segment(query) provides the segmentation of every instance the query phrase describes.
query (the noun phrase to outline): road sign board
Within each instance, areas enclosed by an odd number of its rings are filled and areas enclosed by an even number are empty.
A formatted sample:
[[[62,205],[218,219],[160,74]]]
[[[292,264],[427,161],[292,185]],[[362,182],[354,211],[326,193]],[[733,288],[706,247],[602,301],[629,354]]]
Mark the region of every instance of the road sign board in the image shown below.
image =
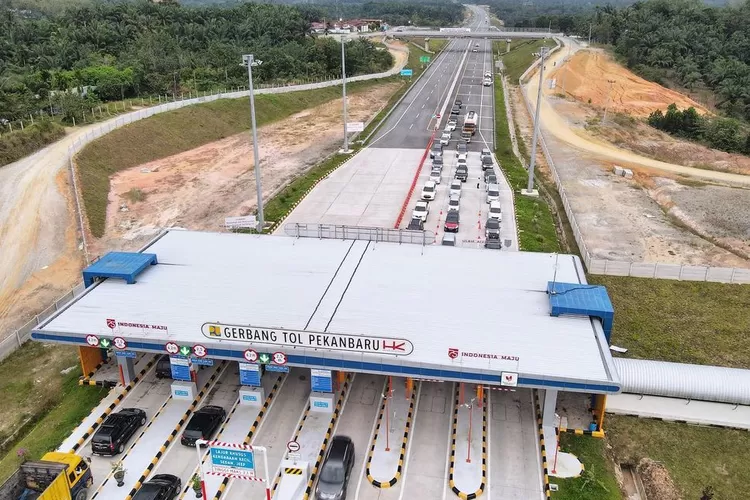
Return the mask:
[[[410,77],[413,75],[413,71],[410,69],[403,69],[400,71],[400,75],[402,76],[406,76]]]
[[[296,441],[289,441],[287,444],[287,448],[289,452],[297,452],[301,449],[301,445]]]
[[[351,133],[352,132],[360,132],[364,131],[364,122],[348,122],[347,125],[347,132]]]
[[[253,214],[248,216],[230,217],[225,217],[225,227],[230,229],[247,228],[257,228],[257,218]]]
[[[266,365],[264,364],[269,364],[271,360],[271,356],[269,354],[265,353],[260,353],[258,356],[258,363],[261,364]]]
[[[121,337],[114,337],[112,342],[113,342],[114,347],[117,349],[126,349],[127,347],[127,343],[125,339]]]
[[[165,349],[169,354],[174,355],[178,353],[180,349],[178,345],[176,343],[172,342],[167,342],[165,345]]]
[[[273,363],[279,365],[285,365],[287,362],[287,356],[282,352],[274,352],[273,355]]]
[[[423,63],[429,63],[431,59],[429,56],[420,56],[420,62]]]
[[[99,343],[99,338],[95,335],[87,335],[85,339],[87,344],[90,346],[94,347],[98,347]]]
[[[214,473],[254,477],[255,475],[254,450],[231,448],[217,446],[213,446],[210,451],[211,459],[211,466]]]
[[[127,351],[119,350],[114,352],[117,357],[129,358],[133,359],[137,357],[137,353],[133,351]]]
[[[208,366],[212,366],[214,365],[214,361],[212,359],[204,358],[191,357],[190,360],[193,364],[197,365]]]
[[[297,453],[289,452],[287,454],[287,459],[296,461],[301,459],[301,453]]]
[[[516,387],[518,382],[518,374],[510,372],[501,372],[501,385],[508,386]]]
[[[201,358],[205,357],[207,355],[207,351],[206,347],[200,344],[195,344],[192,349],[193,353],[196,357]]]
[[[276,365],[272,364],[267,364],[269,365],[265,365],[265,370],[271,372],[275,372],[288,373],[289,371],[289,367],[287,366]]]
[[[191,348],[187,346],[181,346],[179,349],[179,355],[187,357],[191,352]]]
[[[177,356],[170,356],[170,364],[173,381],[174,380],[191,381],[191,376],[190,372],[189,361],[185,358]]]
[[[255,387],[260,386],[260,369],[259,365],[252,363],[239,363],[240,375],[240,383],[243,385]]]
[[[111,342],[109,339],[103,338],[99,340],[99,347],[104,348],[108,348],[111,346]]]
[[[246,360],[250,362],[256,362],[258,358],[258,354],[255,350],[251,349],[248,349],[244,351],[243,355]]]

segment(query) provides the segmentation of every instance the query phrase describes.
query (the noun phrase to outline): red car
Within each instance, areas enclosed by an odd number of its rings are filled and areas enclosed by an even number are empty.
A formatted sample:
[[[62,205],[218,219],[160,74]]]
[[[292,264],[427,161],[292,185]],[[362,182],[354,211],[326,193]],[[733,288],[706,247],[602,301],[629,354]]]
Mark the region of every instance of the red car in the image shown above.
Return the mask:
[[[446,218],[444,225],[444,230],[448,232],[458,232],[459,228],[459,211],[452,210],[447,213]]]

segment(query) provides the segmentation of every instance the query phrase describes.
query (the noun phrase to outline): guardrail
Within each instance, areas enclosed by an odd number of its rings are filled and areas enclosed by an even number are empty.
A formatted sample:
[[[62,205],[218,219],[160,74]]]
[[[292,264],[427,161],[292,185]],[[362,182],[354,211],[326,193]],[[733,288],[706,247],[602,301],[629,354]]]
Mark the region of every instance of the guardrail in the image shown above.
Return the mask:
[[[436,235],[433,231],[421,230],[406,230],[377,227],[339,225],[310,223],[287,223],[283,229],[288,236],[327,239],[364,240],[368,241],[430,245],[436,242]]]
[[[562,201],[565,212],[570,224],[583,261],[588,272],[594,274],[648,278],[745,284],[750,284],[750,269],[701,266],[678,264],[620,261],[596,258],[588,249],[578,222],[572,209],[566,192],[544,137],[544,132],[540,126],[539,137],[539,142]],[[537,59],[519,78],[523,98],[530,116],[534,116],[534,110],[523,86],[529,75],[538,67],[541,60]],[[560,49],[561,45],[559,39],[555,38],[557,46],[550,50],[550,54]]]

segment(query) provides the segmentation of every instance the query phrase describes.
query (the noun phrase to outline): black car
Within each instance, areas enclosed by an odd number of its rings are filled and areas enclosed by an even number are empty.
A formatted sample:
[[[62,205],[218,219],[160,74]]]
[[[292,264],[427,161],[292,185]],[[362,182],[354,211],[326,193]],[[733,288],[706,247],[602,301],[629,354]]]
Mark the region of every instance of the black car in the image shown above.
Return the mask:
[[[456,168],[455,177],[455,178],[462,181],[462,182],[466,182],[468,178],[468,170],[466,166],[464,165],[460,165]]]
[[[492,158],[489,156],[486,156],[482,157],[482,170],[484,170],[491,169],[493,165]]]
[[[498,249],[498,250],[502,248],[502,244],[500,240],[501,239],[491,239],[487,238],[485,242],[485,248],[492,249]]]
[[[450,114],[453,115],[459,115],[460,113],[460,107],[454,106],[451,110]]]
[[[188,446],[195,446],[195,442],[199,439],[208,439],[215,433],[226,417],[226,412],[223,407],[208,405],[196,411],[188,423],[181,437],[181,444]]]
[[[422,219],[418,218],[412,218],[406,229],[409,230],[423,230],[424,228],[424,222]]]
[[[154,476],[151,480],[145,482],[132,498],[132,500],[171,500],[177,497],[181,490],[182,486],[180,478],[170,474],[159,474]]]
[[[345,500],[347,487],[355,457],[354,445],[351,439],[345,436],[334,436],[327,454],[322,466],[315,492],[316,499],[321,500]]]
[[[156,377],[159,379],[168,378],[172,378],[171,364],[170,359],[168,355],[163,355],[157,362],[155,372]]]
[[[486,235],[487,239],[500,239],[500,224],[498,220],[493,218],[487,220],[485,225]]]
[[[466,142],[464,141],[459,141],[457,144],[457,153],[460,154],[464,154],[468,153],[468,146]]]
[[[145,424],[147,419],[145,411],[135,408],[126,408],[118,412],[109,415],[92,437],[91,448],[93,454],[106,455],[114,455],[122,453],[127,442],[139,428]]]
[[[489,174],[485,175],[485,180],[486,184],[497,184],[497,176],[493,173],[487,173]],[[491,171],[486,171],[489,172]]]
[[[444,225],[444,230],[448,232],[459,232],[459,211],[455,210],[451,210],[447,213]]]
[[[456,99],[455,103],[454,104],[455,107],[461,108],[463,103],[461,99]]]

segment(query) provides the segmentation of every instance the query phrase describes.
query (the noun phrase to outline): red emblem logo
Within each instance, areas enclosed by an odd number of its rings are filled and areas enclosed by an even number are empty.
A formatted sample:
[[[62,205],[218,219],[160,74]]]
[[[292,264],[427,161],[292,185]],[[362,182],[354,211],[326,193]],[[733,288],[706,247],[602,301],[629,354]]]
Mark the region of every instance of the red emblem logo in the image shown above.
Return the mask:
[[[459,351],[458,349],[454,348],[449,348],[448,351],[448,357],[451,359],[455,359],[458,357]]]
[[[113,329],[116,327],[116,320],[114,319],[106,319],[106,323],[108,328]]]

